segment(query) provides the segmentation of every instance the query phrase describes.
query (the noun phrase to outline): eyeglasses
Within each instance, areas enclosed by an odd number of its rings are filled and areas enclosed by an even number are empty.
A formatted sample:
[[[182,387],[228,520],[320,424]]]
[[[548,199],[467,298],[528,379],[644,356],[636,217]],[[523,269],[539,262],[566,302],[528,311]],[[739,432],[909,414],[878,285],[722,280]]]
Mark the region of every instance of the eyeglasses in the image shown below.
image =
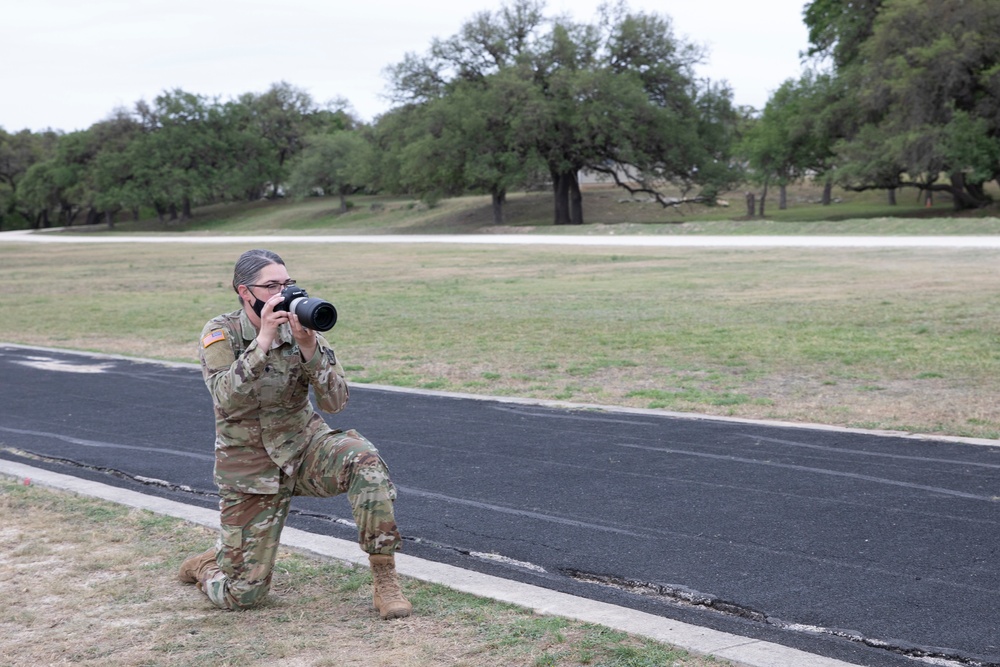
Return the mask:
[[[249,288],[261,288],[266,290],[270,295],[274,295],[286,288],[296,284],[296,280],[290,280],[283,282],[270,282],[259,285],[245,285]]]

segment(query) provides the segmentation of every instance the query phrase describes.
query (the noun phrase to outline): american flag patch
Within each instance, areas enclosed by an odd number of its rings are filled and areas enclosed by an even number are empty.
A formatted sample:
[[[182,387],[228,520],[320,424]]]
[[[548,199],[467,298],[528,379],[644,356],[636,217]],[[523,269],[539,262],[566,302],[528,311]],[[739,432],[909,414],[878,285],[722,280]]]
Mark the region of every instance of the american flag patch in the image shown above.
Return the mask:
[[[222,330],[218,330],[212,332],[205,336],[202,340],[203,348],[207,348],[209,346],[214,343],[226,339],[225,332]]]

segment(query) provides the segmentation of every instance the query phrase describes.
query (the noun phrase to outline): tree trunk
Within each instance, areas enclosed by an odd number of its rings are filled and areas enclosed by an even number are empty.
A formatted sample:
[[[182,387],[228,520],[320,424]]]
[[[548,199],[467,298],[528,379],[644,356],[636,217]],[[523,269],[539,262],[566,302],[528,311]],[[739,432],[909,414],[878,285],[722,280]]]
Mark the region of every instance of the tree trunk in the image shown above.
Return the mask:
[[[492,203],[493,225],[503,225],[505,222],[505,214],[506,190],[492,191]]]
[[[769,179],[765,179],[759,203],[759,215],[762,219],[765,215],[765,203],[768,190]]]
[[[132,211],[132,215],[133,221],[138,222],[140,217],[140,211],[139,207],[133,207]]]
[[[956,211],[967,209],[979,208],[989,203],[989,200],[981,184],[968,184],[963,173],[953,173],[950,178],[951,182],[950,189],[953,199],[953,206]]]
[[[340,208],[339,206],[340,213],[346,213],[348,209],[347,204],[346,194],[340,191],[339,196]]]
[[[896,194],[896,188],[889,188],[887,191],[888,203],[891,207],[897,205]]]
[[[182,204],[182,220],[189,220],[193,218],[191,202],[189,197],[184,197]]]
[[[781,183],[779,190],[779,210],[787,210],[787,184]]]
[[[176,221],[178,218],[178,213],[176,204],[172,203],[168,207],[169,217],[169,221]]]
[[[569,197],[569,184],[564,173],[558,173],[552,171],[555,210],[554,211],[554,224],[559,225],[570,224]]]
[[[756,211],[756,201],[754,193],[747,191],[745,195],[746,199],[747,211],[747,217],[751,218],[755,217]]]
[[[108,229],[114,229],[114,214],[110,211],[105,211],[105,219]]]
[[[832,202],[832,189],[833,185],[832,181],[827,181],[824,186],[822,197],[822,206],[829,206]]]
[[[578,225],[584,224],[583,214],[582,195],[579,184],[577,172],[573,171],[566,175],[570,179],[569,188],[570,210],[571,224]]]
[[[990,203],[990,198],[986,195],[984,185],[979,183],[973,184],[966,182],[965,187],[966,191],[976,200],[979,206],[981,206]]]

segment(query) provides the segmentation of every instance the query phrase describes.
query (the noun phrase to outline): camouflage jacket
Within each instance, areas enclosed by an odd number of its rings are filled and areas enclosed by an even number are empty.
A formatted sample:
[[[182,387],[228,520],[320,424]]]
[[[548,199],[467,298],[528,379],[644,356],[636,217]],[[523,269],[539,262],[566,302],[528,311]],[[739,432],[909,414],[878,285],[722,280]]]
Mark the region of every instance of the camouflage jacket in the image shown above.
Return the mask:
[[[210,320],[202,331],[199,354],[204,379],[212,397],[216,422],[215,460],[215,481],[221,491],[232,490],[255,494],[273,494],[278,492],[280,470],[293,475],[301,454],[310,442],[331,432],[330,428],[313,407],[308,397],[312,385],[318,407],[325,412],[340,412],[348,402],[348,386],[332,349],[322,336],[317,335],[318,350],[308,362],[302,362],[298,346],[287,324],[282,325],[270,350],[261,350],[256,341],[256,330],[242,309]]]

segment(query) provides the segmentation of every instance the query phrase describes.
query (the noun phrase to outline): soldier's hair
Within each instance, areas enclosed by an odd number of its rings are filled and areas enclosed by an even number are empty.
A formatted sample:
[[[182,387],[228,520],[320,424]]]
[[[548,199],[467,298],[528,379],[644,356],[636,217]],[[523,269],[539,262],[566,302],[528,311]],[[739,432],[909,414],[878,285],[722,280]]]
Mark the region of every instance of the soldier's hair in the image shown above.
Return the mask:
[[[243,253],[237,261],[234,267],[233,281],[232,286],[238,295],[238,285],[244,285],[253,284],[263,268],[271,264],[285,264],[279,255],[271,251],[263,249],[253,249]],[[238,296],[241,307],[243,303],[243,298]]]

